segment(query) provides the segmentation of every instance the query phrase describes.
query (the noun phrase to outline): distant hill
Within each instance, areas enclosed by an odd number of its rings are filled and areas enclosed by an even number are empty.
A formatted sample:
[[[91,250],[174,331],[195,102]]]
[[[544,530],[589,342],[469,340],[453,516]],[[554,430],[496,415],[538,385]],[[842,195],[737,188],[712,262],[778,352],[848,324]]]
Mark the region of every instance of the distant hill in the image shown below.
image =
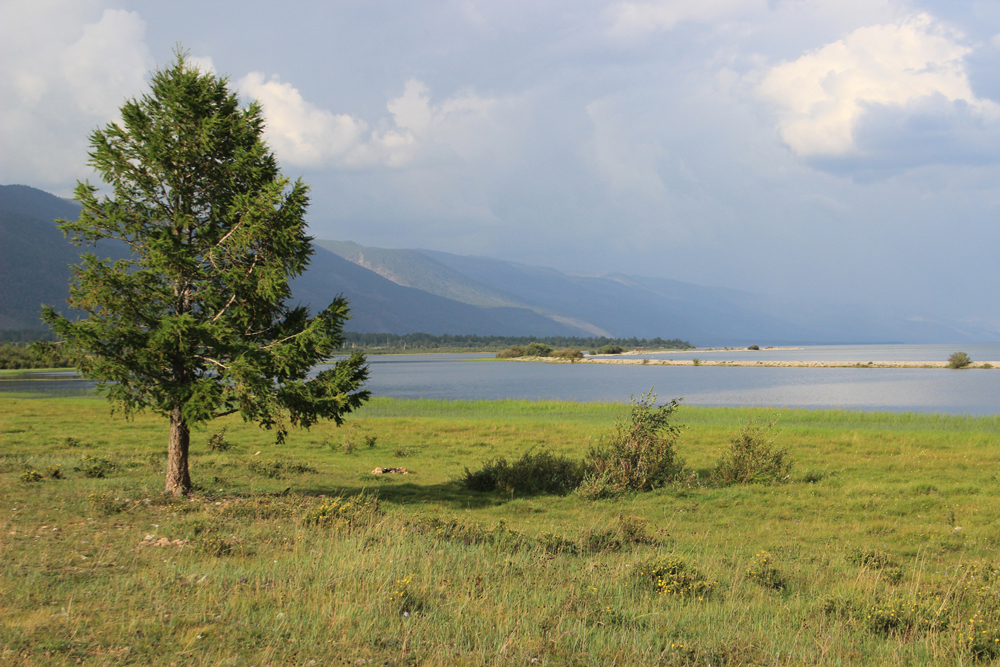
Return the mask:
[[[877,312],[850,304],[815,302],[804,304],[735,289],[701,286],[674,280],[614,274],[598,276],[571,275],[551,269],[480,257],[462,256],[422,249],[423,253],[473,280],[546,309],[562,311],[572,317],[609,331],[614,336],[677,337],[702,346],[770,344],[997,341],[997,332],[939,321],[925,315],[897,313],[888,308]]]
[[[796,303],[745,291],[696,285],[674,280],[617,274],[574,275],[552,269],[487,258],[455,255],[431,250],[395,250],[364,247],[348,241],[318,241],[308,272],[292,281],[293,299],[318,311],[340,293],[350,299],[352,316],[346,327],[353,332],[404,334],[410,333],[518,336],[592,336],[684,339],[700,346],[754,344],[1000,341],[998,333],[939,320],[925,314],[867,310],[848,304]],[[78,216],[78,205],[28,186],[0,186],[0,329],[43,329],[38,313],[42,304],[64,307],[68,295],[69,265],[78,263],[80,250],[67,242],[52,220]],[[111,257],[126,256],[127,247],[102,242],[96,254]]]
[[[351,318],[346,327],[348,331],[401,334],[421,332],[438,335],[453,334],[562,336],[585,335],[581,330],[560,324],[526,309],[506,307],[484,308],[449,299],[421,290],[397,284],[371,271],[319,247],[314,255],[306,273],[292,281],[293,298],[315,310],[325,307],[337,294],[344,294],[350,300]]]
[[[319,240],[316,244],[399,285],[413,288],[462,303],[488,309],[501,308],[493,314],[533,326],[531,335],[568,335],[609,336],[608,331],[579,319],[563,309],[548,308],[474,279],[429,256],[424,251],[374,248],[362,246],[352,242]],[[554,331],[571,331],[576,334],[561,334]],[[554,333],[536,333],[545,329]]]
[[[27,186],[0,186],[0,290],[0,329],[42,329],[44,326],[39,317],[41,305],[63,306],[68,295],[69,265],[78,262],[79,250],[67,242],[52,220],[58,218],[76,218],[80,208],[72,203]]]
[[[69,316],[65,302],[69,295],[70,265],[80,263],[80,253],[89,252],[114,259],[128,256],[124,244],[104,240],[94,247],[76,247],[69,242],[55,224],[55,219],[77,219],[80,211],[79,205],[34,188],[21,185],[0,186],[0,310],[0,330],[41,330],[46,327],[40,318],[41,305],[48,305]]]
[[[400,285],[317,246],[308,271],[292,282],[293,298],[316,311],[326,306],[338,294],[345,294],[351,302],[351,319],[347,324],[347,330],[361,332],[452,334],[564,336],[586,335],[585,331],[547,318],[527,309],[508,306],[503,299],[472,305],[421,290]],[[69,243],[54,223],[55,218],[76,219],[80,206],[34,188],[14,185],[0,188],[0,330],[42,330],[44,326],[39,317],[42,304],[51,305],[64,313],[70,277],[70,265],[79,263],[79,252],[87,251],[114,258],[128,256],[124,245],[104,242],[96,248],[78,248]],[[433,261],[418,253],[413,254],[429,263]]]

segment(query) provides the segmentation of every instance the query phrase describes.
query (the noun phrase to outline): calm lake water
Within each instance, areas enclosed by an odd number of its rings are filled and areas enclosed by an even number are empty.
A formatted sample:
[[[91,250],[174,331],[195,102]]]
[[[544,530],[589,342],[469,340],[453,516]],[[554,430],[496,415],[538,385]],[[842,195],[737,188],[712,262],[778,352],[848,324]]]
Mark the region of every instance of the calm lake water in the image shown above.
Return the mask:
[[[403,398],[480,399],[521,398],[624,402],[653,388],[661,401],[681,396],[687,405],[834,408],[874,411],[910,411],[985,415],[1000,414],[1000,370],[821,368],[775,368],[557,364],[498,362],[483,354],[454,355],[399,355],[370,357],[370,388],[376,395]],[[926,345],[816,346],[793,350],[782,350],[655,353],[641,356],[684,359],[821,360],[856,362],[881,361],[944,361],[953,351],[966,351],[974,361],[1000,361],[1000,345]],[[63,376],[41,379],[0,380],[0,392],[41,392],[47,395],[71,395],[89,391],[90,383]]]

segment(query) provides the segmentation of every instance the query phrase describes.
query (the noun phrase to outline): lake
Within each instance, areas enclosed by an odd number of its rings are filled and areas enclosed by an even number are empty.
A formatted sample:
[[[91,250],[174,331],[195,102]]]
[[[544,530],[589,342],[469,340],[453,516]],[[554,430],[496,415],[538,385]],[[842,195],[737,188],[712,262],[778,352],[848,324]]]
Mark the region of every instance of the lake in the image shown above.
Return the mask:
[[[370,389],[377,395],[401,398],[496,399],[508,398],[624,402],[653,388],[661,401],[683,397],[685,404],[704,406],[749,406],[839,408],[852,410],[933,412],[979,415],[1000,414],[1000,370],[967,369],[773,368],[698,366],[557,364],[495,361],[487,354],[371,355]],[[966,351],[974,361],[1000,361],[1000,344],[982,345],[887,345],[813,346],[790,350],[657,352],[638,356],[648,358],[858,361],[942,361],[957,350]],[[64,374],[58,377],[9,379],[0,381],[0,392],[39,392],[49,395],[70,395],[88,392],[91,384]]]

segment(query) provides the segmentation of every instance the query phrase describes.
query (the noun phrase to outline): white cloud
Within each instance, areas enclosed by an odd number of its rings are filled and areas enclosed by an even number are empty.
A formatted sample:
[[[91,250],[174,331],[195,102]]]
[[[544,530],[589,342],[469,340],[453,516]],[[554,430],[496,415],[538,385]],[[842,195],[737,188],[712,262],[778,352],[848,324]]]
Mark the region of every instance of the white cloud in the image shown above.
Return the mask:
[[[785,143],[799,156],[842,156],[857,153],[856,129],[869,111],[876,106],[904,108],[938,97],[953,103],[961,102],[985,117],[994,117],[1000,109],[994,102],[977,98],[971,88],[963,60],[971,49],[960,42],[961,36],[948,31],[927,14],[918,14],[902,22],[859,28],[843,39],[826,45],[791,62],[784,62],[771,69],[759,85],[758,92],[777,106],[779,115],[778,132]]]
[[[0,122],[0,139],[5,149],[0,179],[4,182],[32,182],[58,184],[86,175],[86,140],[90,131],[114,118],[120,105],[126,98],[138,95],[145,87],[145,76],[152,63],[144,38],[145,24],[137,13],[106,8],[97,21],[87,5],[55,2],[32,5],[17,2],[5,8],[0,36],[4,66],[0,72],[0,96],[4,101],[4,113]]]
[[[413,142],[412,138],[392,133],[387,137],[381,137],[369,131],[367,123],[346,114],[337,114],[318,108],[304,99],[298,89],[274,76],[267,80],[261,72],[252,72],[238,81],[238,86],[245,95],[258,100],[263,107],[266,119],[266,137],[280,159],[287,164],[305,167],[316,167],[327,165],[346,167],[364,167],[383,161],[389,163],[396,162]],[[388,149],[387,154],[380,155],[380,148]]]
[[[653,32],[673,29],[677,24],[686,21],[706,22],[743,14],[763,11],[767,10],[767,0],[661,0],[644,2],[628,1],[615,2],[608,10],[613,22],[609,32],[614,37],[623,40],[641,38]]]
[[[260,72],[252,72],[238,81],[239,88],[246,96],[258,99],[265,110],[267,139],[279,158],[287,164],[305,167],[334,166],[344,168],[361,168],[378,166],[399,167],[412,163],[419,153],[443,148],[460,157],[468,157],[477,147],[497,101],[472,94],[457,95],[437,104],[431,104],[429,87],[413,78],[405,84],[403,95],[387,102],[387,109],[392,117],[392,125],[381,131],[371,129],[367,122],[347,114],[338,114],[320,108],[305,100],[298,89],[272,76],[268,81]]]

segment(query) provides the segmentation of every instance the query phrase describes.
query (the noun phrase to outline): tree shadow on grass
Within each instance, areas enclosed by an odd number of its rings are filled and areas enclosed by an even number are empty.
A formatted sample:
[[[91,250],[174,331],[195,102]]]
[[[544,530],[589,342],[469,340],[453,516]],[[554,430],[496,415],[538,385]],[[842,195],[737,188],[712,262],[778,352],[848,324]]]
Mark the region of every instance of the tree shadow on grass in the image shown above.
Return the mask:
[[[363,492],[374,493],[384,502],[400,505],[425,504],[435,504],[457,508],[465,508],[478,509],[501,506],[511,500],[509,496],[493,493],[484,493],[469,491],[456,482],[450,482],[428,485],[406,482],[389,484],[381,483],[359,486],[333,486],[322,484],[308,483],[300,485],[294,492],[304,496],[353,496]]]

